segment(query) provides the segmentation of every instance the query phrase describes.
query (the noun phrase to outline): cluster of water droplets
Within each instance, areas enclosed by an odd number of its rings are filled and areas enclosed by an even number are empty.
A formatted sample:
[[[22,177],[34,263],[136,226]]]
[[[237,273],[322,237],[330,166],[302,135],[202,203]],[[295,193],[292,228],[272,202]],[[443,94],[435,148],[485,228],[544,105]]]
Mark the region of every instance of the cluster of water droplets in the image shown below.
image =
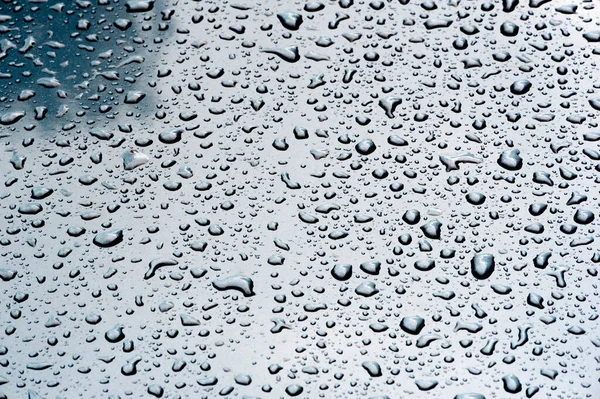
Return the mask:
[[[530,0],[477,1],[455,0],[329,0],[298,2],[103,0],[56,2],[16,0],[0,4],[0,161],[3,184],[0,188],[0,398],[43,398],[332,397],[481,399],[517,397],[599,398],[598,290],[600,175],[600,84],[596,80],[600,53],[600,16],[594,1]]]

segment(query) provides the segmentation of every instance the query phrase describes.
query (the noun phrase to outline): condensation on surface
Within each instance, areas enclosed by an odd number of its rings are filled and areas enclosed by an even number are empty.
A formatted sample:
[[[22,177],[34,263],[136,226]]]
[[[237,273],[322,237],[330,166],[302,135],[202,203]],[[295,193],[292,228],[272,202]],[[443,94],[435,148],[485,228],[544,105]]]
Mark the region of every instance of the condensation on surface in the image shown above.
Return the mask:
[[[532,0],[476,1],[456,0],[222,1],[82,0],[70,2],[6,0],[0,6],[0,171],[4,182],[0,187],[0,398],[212,398],[216,397],[391,398],[600,398],[598,305],[600,142],[600,81],[600,14],[594,1]]]

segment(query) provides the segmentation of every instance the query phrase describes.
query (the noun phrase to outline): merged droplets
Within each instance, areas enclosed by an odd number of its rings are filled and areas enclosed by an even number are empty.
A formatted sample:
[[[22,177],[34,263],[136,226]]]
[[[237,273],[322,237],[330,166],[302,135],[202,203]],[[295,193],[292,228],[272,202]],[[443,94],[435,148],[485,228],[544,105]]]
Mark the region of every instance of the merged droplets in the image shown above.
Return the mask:
[[[235,290],[241,292],[245,296],[251,296],[255,295],[254,290],[254,284],[253,280],[247,277],[243,276],[231,276],[225,278],[213,281],[212,284],[216,289],[220,291]]]
[[[501,153],[498,159],[498,164],[505,169],[512,171],[520,170],[523,165],[523,160],[520,155],[520,150],[516,149],[510,149],[512,150],[507,150]]]
[[[300,54],[297,46],[292,46],[284,48],[273,48],[271,47],[262,49],[262,52],[276,55],[283,60],[292,63],[297,63],[300,59]]]
[[[124,330],[124,326],[122,325],[116,325],[116,326],[105,332],[105,339],[110,343],[116,343],[122,341],[125,337]]]
[[[303,21],[303,15],[292,12],[284,12],[279,14],[278,12],[277,17],[281,23],[285,28],[290,30],[295,31],[299,29]]]

